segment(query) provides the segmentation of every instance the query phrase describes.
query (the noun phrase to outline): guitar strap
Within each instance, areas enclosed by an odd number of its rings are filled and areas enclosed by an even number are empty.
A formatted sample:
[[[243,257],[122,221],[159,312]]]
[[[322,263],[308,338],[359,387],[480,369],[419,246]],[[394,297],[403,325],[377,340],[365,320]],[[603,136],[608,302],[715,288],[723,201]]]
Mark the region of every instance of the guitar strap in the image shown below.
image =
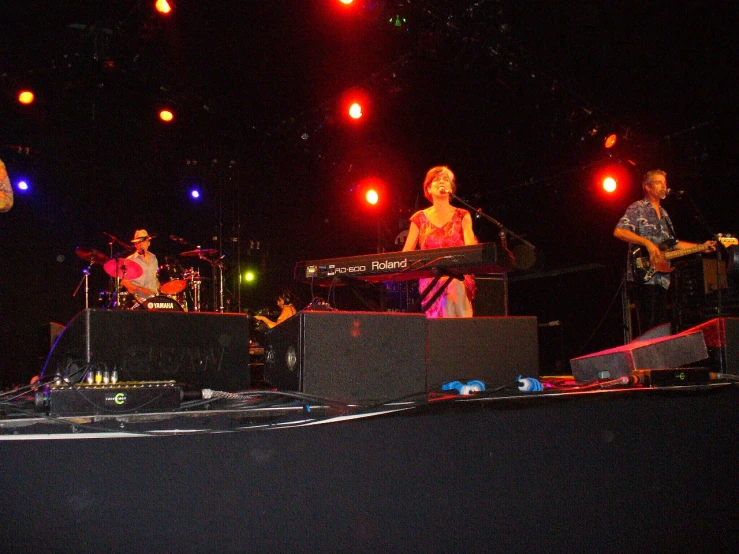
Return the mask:
[[[664,221],[671,236],[669,240],[669,247],[672,248],[677,245],[678,241],[676,237],[676,233],[672,224],[670,217],[663,210],[661,221]]]

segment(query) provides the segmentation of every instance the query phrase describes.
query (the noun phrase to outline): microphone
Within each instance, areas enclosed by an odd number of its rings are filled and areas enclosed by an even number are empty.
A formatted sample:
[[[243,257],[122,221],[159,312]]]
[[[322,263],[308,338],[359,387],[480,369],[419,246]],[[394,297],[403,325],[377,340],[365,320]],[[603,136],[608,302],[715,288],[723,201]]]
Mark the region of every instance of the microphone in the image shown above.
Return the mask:
[[[439,188],[439,192],[441,193],[444,192],[442,193],[447,193],[447,192],[446,188],[442,186],[442,187]]]

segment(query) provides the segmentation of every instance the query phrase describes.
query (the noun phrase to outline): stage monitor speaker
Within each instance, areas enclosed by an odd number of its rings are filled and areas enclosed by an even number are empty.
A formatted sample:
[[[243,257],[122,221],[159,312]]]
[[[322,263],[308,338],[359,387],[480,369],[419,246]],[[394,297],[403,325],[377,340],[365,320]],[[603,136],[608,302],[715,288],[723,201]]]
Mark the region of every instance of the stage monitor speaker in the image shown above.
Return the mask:
[[[427,323],[427,383],[430,390],[438,390],[443,383],[456,380],[464,381],[477,379],[483,381],[488,389],[495,387],[515,384],[518,376],[539,377],[538,325],[536,317],[488,317],[429,319]]]
[[[622,346],[598,352],[569,360],[575,381],[585,382],[614,379],[630,375],[635,370],[651,369],[655,370],[681,367],[707,358],[708,354],[703,334],[698,331],[686,331],[679,334],[639,341],[634,341]]]
[[[709,360],[712,370],[724,373],[739,375],[739,318],[714,318],[704,323],[687,330],[684,332],[702,331],[709,354]]]
[[[279,390],[295,391],[351,404],[362,404],[383,402],[425,392],[425,347],[426,317],[422,314],[320,311],[302,311],[265,333],[265,379]]]
[[[74,383],[81,380],[87,368],[117,370],[120,381],[156,381],[173,380],[186,387],[194,389],[209,388],[234,392],[249,387],[249,319],[247,315],[216,313],[132,310],[107,310],[89,309],[78,313],[60,334],[49,355],[43,371],[44,375],[60,374]]]

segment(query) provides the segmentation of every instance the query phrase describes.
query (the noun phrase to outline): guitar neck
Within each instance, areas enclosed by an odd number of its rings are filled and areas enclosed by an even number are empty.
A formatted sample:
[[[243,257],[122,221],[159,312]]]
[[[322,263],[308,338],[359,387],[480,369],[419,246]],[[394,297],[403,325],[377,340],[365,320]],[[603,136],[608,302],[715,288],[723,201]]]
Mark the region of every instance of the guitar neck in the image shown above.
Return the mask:
[[[697,245],[697,246],[685,249],[682,249],[665,252],[664,255],[665,259],[669,260],[677,258],[704,251],[708,249],[708,246],[704,245]]]

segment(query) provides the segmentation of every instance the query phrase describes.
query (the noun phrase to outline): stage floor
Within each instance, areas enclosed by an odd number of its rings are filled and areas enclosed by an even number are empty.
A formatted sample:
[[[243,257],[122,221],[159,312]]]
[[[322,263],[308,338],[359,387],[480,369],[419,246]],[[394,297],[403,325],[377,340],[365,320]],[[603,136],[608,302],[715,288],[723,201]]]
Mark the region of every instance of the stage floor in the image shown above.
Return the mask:
[[[538,392],[493,391],[462,397],[431,394],[424,399],[360,408],[273,397],[259,393],[198,406],[195,399],[188,408],[166,413],[48,418],[37,414],[6,413],[0,420],[0,540],[6,552],[346,552],[732,552],[739,529],[739,484],[733,477],[739,457],[739,388],[731,381],[704,385],[565,390],[549,388]]]

